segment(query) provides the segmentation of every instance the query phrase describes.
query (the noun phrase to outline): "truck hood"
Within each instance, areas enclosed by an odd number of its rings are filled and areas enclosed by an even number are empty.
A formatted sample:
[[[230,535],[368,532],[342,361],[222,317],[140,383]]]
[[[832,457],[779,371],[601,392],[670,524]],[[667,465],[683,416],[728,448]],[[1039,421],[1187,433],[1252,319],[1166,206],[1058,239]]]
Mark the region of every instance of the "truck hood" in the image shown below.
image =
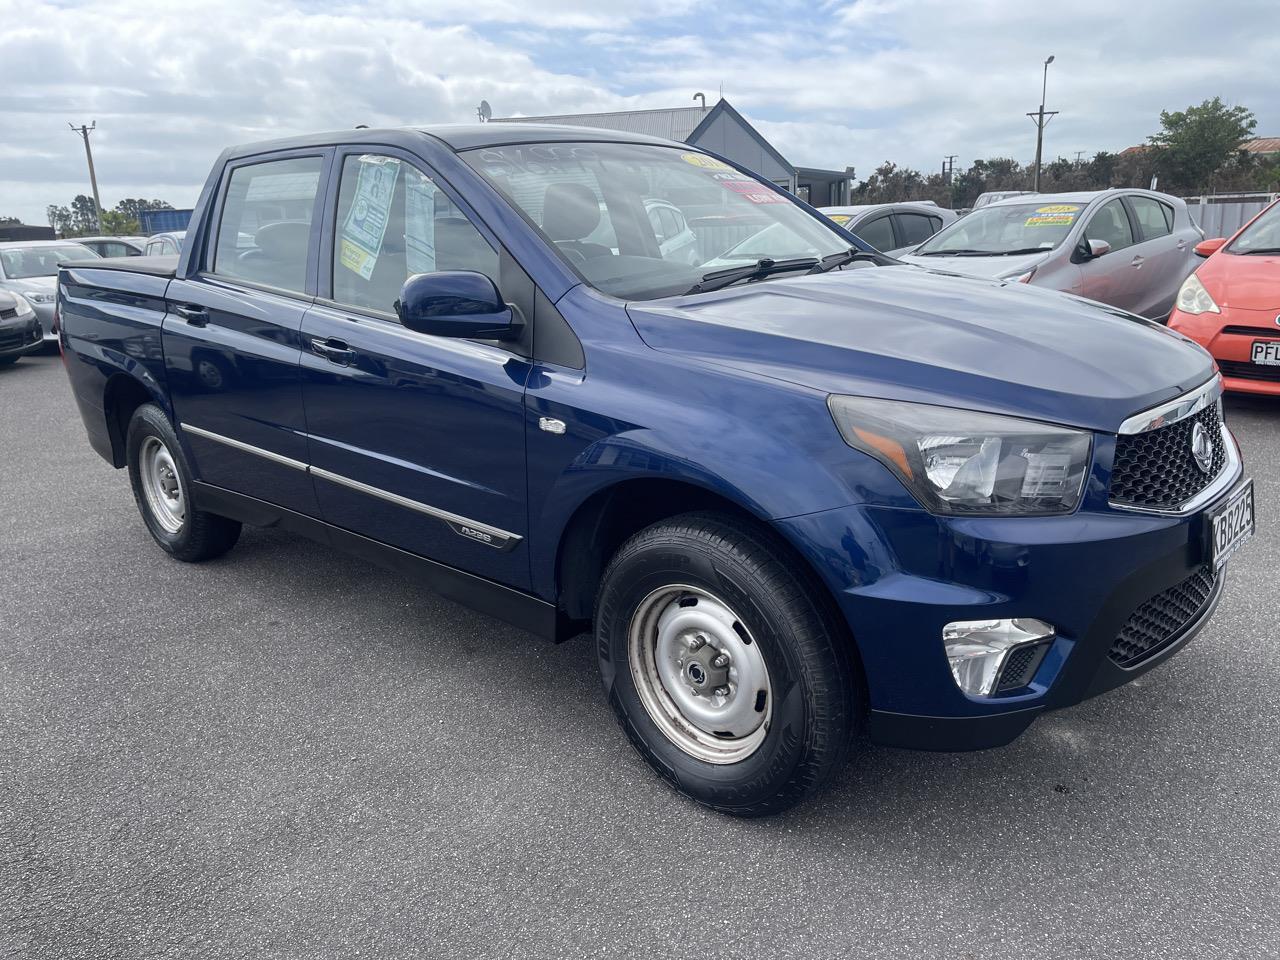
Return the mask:
[[[1002,413],[1109,432],[1134,413],[1174,397],[1208,380],[1214,373],[1212,357],[1188,339],[1164,327],[1100,305],[1026,285],[950,276],[896,266],[850,270],[810,277],[778,279],[728,288],[715,293],[628,305],[628,311],[642,339],[653,348],[828,392],[915,401]]]
[[[900,257],[903,262],[928,269],[950,272],[966,276],[989,278],[1015,277],[1044,262],[1049,251],[1015,256],[923,256],[907,254]]]

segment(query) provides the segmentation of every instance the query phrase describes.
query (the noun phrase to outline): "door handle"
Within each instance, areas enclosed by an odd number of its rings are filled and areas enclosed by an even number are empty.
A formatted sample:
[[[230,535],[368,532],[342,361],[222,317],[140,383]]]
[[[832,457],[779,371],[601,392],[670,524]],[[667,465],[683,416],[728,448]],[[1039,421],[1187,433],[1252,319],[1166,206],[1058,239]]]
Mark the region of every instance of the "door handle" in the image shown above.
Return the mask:
[[[209,315],[206,308],[198,305],[178,304],[174,306],[174,312],[192,326],[203,327],[209,323]]]
[[[1135,267],[1139,267],[1144,263],[1144,258],[1139,255],[1135,255],[1131,261],[1131,265]]]
[[[1179,239],[1176,245],[1178,250],[1182,251],[1186,249],[1188,245],[1186,239]]]
[[[355,352],[343,341],[333,337],[325,339],[314,338],[310,340],[313,351],[331,362],[341,365],[349,365],[355,358]]]

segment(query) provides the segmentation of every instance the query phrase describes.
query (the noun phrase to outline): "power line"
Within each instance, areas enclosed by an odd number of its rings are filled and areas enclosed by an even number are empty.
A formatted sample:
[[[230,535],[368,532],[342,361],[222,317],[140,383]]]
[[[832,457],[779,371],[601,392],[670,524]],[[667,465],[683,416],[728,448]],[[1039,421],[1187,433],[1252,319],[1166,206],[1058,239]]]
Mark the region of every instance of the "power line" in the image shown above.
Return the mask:
[[[90,133],[97,129],[95,120],[88,126],[82,125],[77,128],[74,124],[68,123],[71,130],[81,136],[84,142],[93,195],[97,232],[103,232],[100,198],[89,138]]]

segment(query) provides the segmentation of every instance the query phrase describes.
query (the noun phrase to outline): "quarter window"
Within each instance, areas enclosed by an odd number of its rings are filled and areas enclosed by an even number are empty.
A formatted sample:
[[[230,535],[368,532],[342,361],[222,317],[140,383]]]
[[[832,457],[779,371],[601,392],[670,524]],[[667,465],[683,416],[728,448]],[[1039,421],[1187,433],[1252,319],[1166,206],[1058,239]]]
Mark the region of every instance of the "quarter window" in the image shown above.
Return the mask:
[[[1112,251],[1126,248],[1135,242],[1130,222],[1121,199],[1116,198],[1103,205],[1091,219],[1085,231],[1085,239],[1107,241]]]
[[[1172,232],[1172,209],[1165,204],[1147,197],[1136,196],[1130,198],[1144,240],[1149,240],[1168,235]]]
[[[213,270],[218,275],[246,280],[293,292],[304,292],[312,220],[323,162],[321,157],[304,157],[258,163],[235,168],[229,179],[218,231]]]
[[[899,213],[898,220],[904,246],[920,244],[936,232],[935,219],[925,215],[906,213]]]
[[[349,155],[344,159],[339,192],[333,260],[333,299],[337,302],[386,313],[392,312],[404,281],[411,275],[438,271],[465,270],[479,272],[499,282],[499,256],[468,218],[428,176],[406,162],[384,154]]]

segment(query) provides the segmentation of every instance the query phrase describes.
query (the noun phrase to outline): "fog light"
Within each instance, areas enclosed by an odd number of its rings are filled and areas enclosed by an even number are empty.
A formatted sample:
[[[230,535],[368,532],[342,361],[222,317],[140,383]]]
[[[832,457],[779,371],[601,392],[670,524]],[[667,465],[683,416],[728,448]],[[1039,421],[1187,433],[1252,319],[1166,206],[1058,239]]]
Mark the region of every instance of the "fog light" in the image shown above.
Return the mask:
[[[943,640],[953,677],[961,690],[970,695],[988,697],[995,691],[1003,669],[1011,654],[1019,648],[1042,644],[1056,634],[1053,626],[1040,620],[1018,618],[952,622],[943,628]]]

